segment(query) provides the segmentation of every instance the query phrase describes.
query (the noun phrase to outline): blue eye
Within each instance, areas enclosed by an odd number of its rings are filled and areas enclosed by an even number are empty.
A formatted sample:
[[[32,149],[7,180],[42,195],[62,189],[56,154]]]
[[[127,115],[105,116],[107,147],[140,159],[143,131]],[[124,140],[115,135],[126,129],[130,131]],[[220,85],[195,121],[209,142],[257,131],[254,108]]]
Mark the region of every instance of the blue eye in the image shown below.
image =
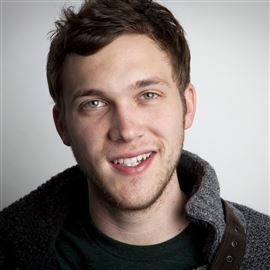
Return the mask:
[[[147,92],[143,94],[143,98],[147,100],[149,100],[154,99],[158,97],[158,94],[157,94],[153,92]]]

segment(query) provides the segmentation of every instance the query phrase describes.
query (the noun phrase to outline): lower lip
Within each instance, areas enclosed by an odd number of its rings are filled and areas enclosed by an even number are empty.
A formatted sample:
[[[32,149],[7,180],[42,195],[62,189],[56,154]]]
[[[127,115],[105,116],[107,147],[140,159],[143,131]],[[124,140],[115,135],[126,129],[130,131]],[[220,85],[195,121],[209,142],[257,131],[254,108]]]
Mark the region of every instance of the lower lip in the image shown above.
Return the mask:
[[[155,155],[156,154],[152,152],[150,157],[147,159],[143,161],[136,166],[124,166],[121,164],[117,164],[111,163],[111,164],[114,169],[122,174],[127,175],[135,175],[144,171],[149,167],[153,160]]]

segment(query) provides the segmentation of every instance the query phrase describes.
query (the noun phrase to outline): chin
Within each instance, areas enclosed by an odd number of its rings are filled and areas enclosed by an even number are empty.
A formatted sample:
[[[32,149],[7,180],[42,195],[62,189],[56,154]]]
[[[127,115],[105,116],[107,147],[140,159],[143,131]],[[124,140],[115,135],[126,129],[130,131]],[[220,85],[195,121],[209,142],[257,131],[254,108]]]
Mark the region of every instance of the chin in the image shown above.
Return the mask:
[[[138,211],[145,210],[149,208],[157,202],[163,193],[167,186],[170,181],[171,177],[168,177],[165,182],[164,179],[158,183],[148,182],[147,184],[141,180],[144,179],[135,179],[128,181],[117,189],[113,189],[111,185],[102,181],[98,181],[97,178],[94,181],[90,179],[90,187],[92,187],[93,192],[100,202],[105,203],[109,207],[119,211]]]

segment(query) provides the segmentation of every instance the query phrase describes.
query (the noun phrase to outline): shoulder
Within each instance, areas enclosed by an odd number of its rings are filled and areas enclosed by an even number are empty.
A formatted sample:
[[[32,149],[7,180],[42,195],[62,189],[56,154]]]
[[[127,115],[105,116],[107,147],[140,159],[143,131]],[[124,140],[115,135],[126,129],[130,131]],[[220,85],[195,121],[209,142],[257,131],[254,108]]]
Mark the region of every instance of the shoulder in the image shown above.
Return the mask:
[[[254,237],[259,236],[270,231],[270,217],[267,215],[259,212],[249,207],[240,204],[229,202],[229,205],[233,205],[232,206],[243,214],[246,223],[246,227],[247,231],[251,231],[255,233]]]
[[[269,269],[270,265],[270,217],[264,214],[254,210],[246,206],[240,204],[228,202],[229,206],[231,206],[237,213],[241,215],[246,227],[246,248],[243,263],[242,269],[257,269],[264,270]]]
[[[28,231],[28,228],[36,226],[36,223],[45,222],[51,218],[52,214],[61,213],[61,206],[64,210],[64,204],[69,201],[69,197],[76,187],[76,183],[82,178],[82,174],[77,166],[75,166],[58,174],[22,198],[21,198],[9,206],[3,209],[0,213],[0,234],[6,237],[10,236],[13,238],[17,234],[21,236],[22,232]]]
[[[68,189],[72,186],[73,182],[77,179],[82,177],[80,170],[77,166],[69,168],[62,172],[54,176],[31,192],[23,197],[19,199],[7,207],[3,209],[0,213],[0,221],[2,216],[6,216],[13,212],[22,211],[26,208],[31,209],[32,207],[36,209],[40,206],[40,207],[52,199],[58,198],[56,197],[61,194],[63,190]],[[39,203],[42,202],[42,204]]]
[[[38,250],[46,250],[51,240],[56,233],[61,223],[72,206],[81,193],[78,188],[84,188],[86,183],[85,179],[79,168],[75,166],[64,171],[53,177],[48,181],[30,193],[4,209],[0,214],[0,269],[12,269],[5,266],[16,260],[14,259],[23,260]]]

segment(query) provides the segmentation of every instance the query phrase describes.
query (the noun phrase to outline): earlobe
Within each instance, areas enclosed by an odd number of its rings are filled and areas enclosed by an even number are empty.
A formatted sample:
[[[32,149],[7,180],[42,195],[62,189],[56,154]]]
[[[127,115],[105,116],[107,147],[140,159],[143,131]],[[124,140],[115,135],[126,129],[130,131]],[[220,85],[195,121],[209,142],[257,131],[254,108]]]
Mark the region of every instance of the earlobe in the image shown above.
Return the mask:
[[[194,119],[196,108],[196,92],[194,86],[190,83],[189,83],[185,90],[184,94],[186,105],[185,124],[185,129],[187,129],[191,127]]]
[[[62,113],[60,108],[56,105],[53,108],[53,117],[56,129],[63,142],[66,146],[70,146],[70,141],[68,133],[64,122]]]

